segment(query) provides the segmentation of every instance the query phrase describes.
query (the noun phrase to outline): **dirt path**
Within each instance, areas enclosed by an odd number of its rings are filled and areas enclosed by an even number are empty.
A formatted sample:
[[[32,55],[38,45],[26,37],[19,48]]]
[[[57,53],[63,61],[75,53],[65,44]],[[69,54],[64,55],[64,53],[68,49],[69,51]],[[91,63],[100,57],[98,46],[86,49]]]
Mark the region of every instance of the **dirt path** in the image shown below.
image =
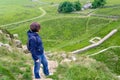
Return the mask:
[[[50,74],[52,74],[57,70],[55,69],[59,66],[58,65],[57,61],[48,60],[48,62]],[[50,78],[46,78],[44,74],[43,75],[42,67],[42,65],[40,69],[40,73],[41,79],[39,80],[54,80]],[[32,75],[32,79],[33,78],[32,80],[35,80],[34,77],[34,75]],[[32,66],[32,73],[34,69]]]

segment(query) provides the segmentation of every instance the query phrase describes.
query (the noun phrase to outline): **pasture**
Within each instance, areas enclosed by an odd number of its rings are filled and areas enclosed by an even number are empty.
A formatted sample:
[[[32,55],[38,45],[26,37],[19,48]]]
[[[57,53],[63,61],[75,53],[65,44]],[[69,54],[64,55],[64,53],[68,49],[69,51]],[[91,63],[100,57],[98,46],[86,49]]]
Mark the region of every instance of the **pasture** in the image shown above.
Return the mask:
[[[66,0],[39,0],[35,2],[33,2],[30,0],[23,0],[25,1],[19,0],[0,0],[0,26],[5,25],[3,28],[7,29],[11,34],[18,34],[20,39],[24,45],[26,44],[27,40],[27,32],[29,29],[29,25],[33,22],[38,22],[41,24],[42,28],[39,34],[42,38],[43,43],[45,48],[45,51],[58,52],[58,53],[64,51],[67,53],[82,48],[91,44],[89,41],[92,38],[96,37],[100,37],[102,38],[112,30],[114,29],[118,29],[118,32],[98,47],[91,49],[87,51],[83,52],[77,56],[78,60],[82,55],[84,58],[89,55],[100,51],[111,46],[120,46],[119,39],[120,41],[119,33],[120,35],[120,22],[119,17],[117,20],[101,17],[91,16],[87,13],[92,12],[89,14],[95,14],[109,16],[120,16],[119,12],[120,12],[119,8],[120,8],[119,4],[120,2],[119,0],[107,0],[107,3],[105,7],[96,9],[90,9],[83,11],[78,11],[81,13],[68,13],[64,14],[60,13],[57,12],[57,8],[59,3],[64,1]],[[62,65],[59,66],[56,73],[52,76],[51,77],[56,80],[59,80],[57,75],[62,75],[61,79],[62,80],[80,80],[78,79],[87,80],[92,80],[96,79],[103,80],[109,80],[111,77],[113,80],[117,80],[114,77],[115,74],[120,75],[119,68],[120,63],[119,62],[120,58],[119,57],[119,48],[114,48],[97,55],[90,57],[91,58],[96,60],[96,63],[90,67],[86,66],[78,65],[80,64],[79,62],[71,63],[71,66],[67,65],[64,66]],[[17,59],[21,62],[16,63],[17,65],[26,60],[24,56]],[[1,52],[6,53],[7,57],[7,58],[12,60],[9,54],[7,54],[8,52],[3,51],[3,49],[0,49]],[[80,0],[80,1],[82,5],[86,4],[89,0]],[[32,78],[27,76],[31,74],[30,73],[26,73],[25,72],[24,77],[27,78],[31,79]],[[77,73],[82,74],[82,78],[81,76],[73,76]],[[11,67],[7,69],[12,69],[14,72],[13,68],[17,68],[15,67],[17,66],[9,66]],[[13,53],[12,54],[14,55],[10,55],[13,57],[20,56]],[[61,71],[66,71],[64,76]],[[17,71],[23,74],[24,73],[20,70]],[[6,38],[5,41],[1,39],[5,43],[7,43]],[[1,58],[2,62],[3,63],[4,63],[3,58],[5,57]],[[86,79],[86,77],[87,72],[89,74]],[[29,68],[29,66],[23,65],[24,66],[28,68]],[[15,70],[16,74],[18,74],[16,69]],[[77,1],[75,0],[68,0],[71,1]],[[27,68],[26,71],[30,72]],[[0,54],[4,57],[5,55]],[[88,14],[86,15],[81,15],[83,14]],[[20,22],[21,23],[16,23],[16,22]],[[12,24],[10,25],[6,25],[7,24]],[[3,36],[0,38],[4,38]],[[21,59],[22,57],[23,61]],[[13,64],[15,64],[14,61]],[[37,17],[39,18],[34,18]],[[100,64],[99,66],[97,65]]]

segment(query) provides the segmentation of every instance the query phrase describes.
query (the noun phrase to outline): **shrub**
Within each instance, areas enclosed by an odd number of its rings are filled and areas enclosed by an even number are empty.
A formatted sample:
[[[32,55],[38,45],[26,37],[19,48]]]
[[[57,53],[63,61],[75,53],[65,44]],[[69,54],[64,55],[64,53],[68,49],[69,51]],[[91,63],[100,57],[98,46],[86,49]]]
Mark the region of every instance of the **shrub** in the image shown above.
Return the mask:
[[[66,1],[62,3],[61,2],[58,8],[58,12],[61,13],[68,13],[73,11],[74,9],[74,7],[72,3],[68,1]]]
[[[81,5],[79,1],[78,1],[74,2],[73,6],[74,4],[74,9],[77,11],[81,10]]]
[[[92,8],[95,8],[102,7],[106,4],[106,0],[94,0],[94,2],[92,4]]]

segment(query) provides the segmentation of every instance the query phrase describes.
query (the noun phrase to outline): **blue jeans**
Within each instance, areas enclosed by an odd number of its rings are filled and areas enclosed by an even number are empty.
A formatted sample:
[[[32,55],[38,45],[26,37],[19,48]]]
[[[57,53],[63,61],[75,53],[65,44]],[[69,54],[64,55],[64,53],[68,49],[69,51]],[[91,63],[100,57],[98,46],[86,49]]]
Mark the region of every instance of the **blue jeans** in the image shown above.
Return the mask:
[[[48,76],[49,75],[48,64],[47,60],[44,54],[40,55],[39,56],[39,62],[36,62],[34,59],[34,74],[36,79],[39,79],[40,77],[39,72],[41,63],[43,66],[43,71],[46,76]]]

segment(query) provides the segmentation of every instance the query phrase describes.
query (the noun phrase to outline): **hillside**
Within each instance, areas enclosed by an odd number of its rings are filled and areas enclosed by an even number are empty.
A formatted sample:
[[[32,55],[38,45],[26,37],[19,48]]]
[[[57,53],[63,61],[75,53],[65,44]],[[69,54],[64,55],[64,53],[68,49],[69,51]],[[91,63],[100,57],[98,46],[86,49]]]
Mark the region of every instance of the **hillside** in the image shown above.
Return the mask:
[[[41,24],[42,28],[39,34],[41,35],[44,44],[45,50],[50,58],[52,60],[56,61],[60,64],[59,65],[54,74],[55,75],[49,76],[54,80],[119,80],[120,72],[120,59],[119,55],[120,51],[120,41],[119,43],[120,37],[119,38],[120,32],[120,1],[118,0],[106,0],[107,4],[102,8],[92,9],[87,9],[87,10],[64,14],[62,12],[61,14],[57,12],[57,10],[59,3],[64,1],[66,0],[40,0],[33,2],[30,0],[25,0],[25,2],[21,1],[15,0],[11,4],[11,0],[2,0],[0,4],[0,14],[3,16],[0,16],[1,21],[0,22],[0,27],[8,31],[10,31],[6,33],[13,34],[17,34],[19,35],[18,39],[20,39],[24,45],[25,45],[27,41],[27,37],[26,33],[29,29],[29,25],[33,22],[38,22]],[[22,52],[21,52],[12,45],[13,42],[9,41],[7,37],[4,34],[0,35],[0,42],[9,44],[13,47],[13,51],[6,50],[6,48],[0,48],[0,56],[2,56],[0,65],[1,72],[0,73],[0,79],[7,80],[9,79],[7,78],[15,79],[18,77],[23,80],[28,80],[26,79],[32,80],[32,75],[30,67],[31,67],[32,62],[30,57]],[[114,29],[115,29],[119,30],[112,36],[104,42],[98,46],[94,48],[90,49],[79,54],[71,54],[71,52],[85,47],[92,44],[88,41],[93,38],[98,37],[102,38],[106,35],[111,31]],[[94,1],[92,0],[79,0],[81,3],[83,5],[90,1]],[[73,2],[77,0],[67,0]],[[27,64],[29,61],[27,60],[30,60],[29,65]],[[8,67],[8,64],[11,64],[10,67]],[[5,72],[4,72],[1,70],[5,70]],[[13,72],[14,70],[15,74],[11,72]],[[7,74],[6,71],[7,71],[9,72]],[[61,63],[65,61],[65,63]],[[4,6],[7,5],[9,6]],[[11,11],[8,10],[10,9]],[[17,58],[15,57],[18,56]],[[75,61],[74,59],[75,56]],[[24,67],[25,69],[22,68]]]
[[[32,62],[30,57],[27,57],[31,55],[29,54],[25,54],[21,49],[21,48],[14,47],[16,46],[14,44],[16,43],[12,42],[16,40],[13,37],[13,35],[9,34],[9,32],[5,30],[1,29],[0,30],[0,58],[1,56],[0,61],[0,80],[29,80],[27,79],[31,80],[32,77],[28,75],[32,75],[31,68],[31,62]]]

